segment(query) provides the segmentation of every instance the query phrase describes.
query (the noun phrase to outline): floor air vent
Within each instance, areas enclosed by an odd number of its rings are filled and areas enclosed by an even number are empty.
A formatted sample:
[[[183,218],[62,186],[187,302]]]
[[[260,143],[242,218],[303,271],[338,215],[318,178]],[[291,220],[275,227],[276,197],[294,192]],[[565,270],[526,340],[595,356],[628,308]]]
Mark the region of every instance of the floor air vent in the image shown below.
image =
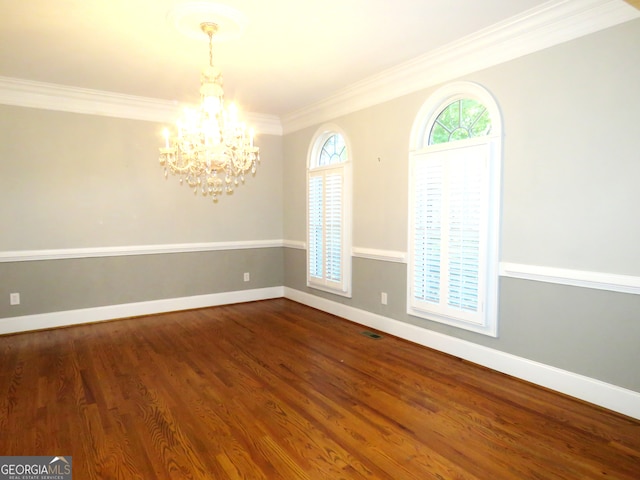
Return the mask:
[[[363,331],[362,334],[363,335],[373,339],[378,339],[382,338],[382,336],[376,333],[367,331]]]

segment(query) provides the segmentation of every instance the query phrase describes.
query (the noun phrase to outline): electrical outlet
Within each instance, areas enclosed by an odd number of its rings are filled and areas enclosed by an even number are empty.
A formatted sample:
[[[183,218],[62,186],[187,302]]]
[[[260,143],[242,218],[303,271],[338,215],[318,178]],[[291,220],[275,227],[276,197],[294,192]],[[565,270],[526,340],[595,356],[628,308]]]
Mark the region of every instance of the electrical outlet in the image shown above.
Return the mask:
[[[388,300],[387,293],[385,292],[381,292],[381,304],[386,305]]]
[[[244,275],[244,282],[249,282],[250,280],[250,274],[249,272],[245,272]]]
[[[20,294],[18,293],[10,293],[10,305],[20,305]]]

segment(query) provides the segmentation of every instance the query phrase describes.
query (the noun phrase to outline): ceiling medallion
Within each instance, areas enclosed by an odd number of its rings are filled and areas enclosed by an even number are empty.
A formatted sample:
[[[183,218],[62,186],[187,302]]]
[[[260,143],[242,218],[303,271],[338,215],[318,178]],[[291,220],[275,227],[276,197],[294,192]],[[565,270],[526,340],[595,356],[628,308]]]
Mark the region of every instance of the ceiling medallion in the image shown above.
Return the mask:
[[[239,11],[226,5],[206,2],[189,2],[175,5],[167,15],[167,20],[171,26],[184,35],[190,38],[198,40],[203,40],[207,37],[202,36],[201,24],[205,22],[215,23],[218,27],[214,40],[216,42],[221,42],[238,39],[242,36],[248,22],[246,17]]]

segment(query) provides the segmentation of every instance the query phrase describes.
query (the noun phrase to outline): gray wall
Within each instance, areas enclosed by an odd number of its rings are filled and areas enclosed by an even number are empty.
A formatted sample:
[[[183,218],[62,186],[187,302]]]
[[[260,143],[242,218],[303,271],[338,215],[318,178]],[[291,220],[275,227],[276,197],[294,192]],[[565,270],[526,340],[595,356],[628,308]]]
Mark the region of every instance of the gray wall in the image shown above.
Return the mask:
[[[5,301],[0,304],[0,318],[74,310],[78,309],[176,298],[278,286],[283,284],[283,257],[282,248],[257,248],[235,250],[107,257],[95,258],[82,258],[0,263],[0,297]],[[20,292],[21,304],[17,306],[9,306],[8,300],[10,292]],[[243,272],[250,272],[251,282],[243,282]]]
[[[233,194],[223,196],[215,205],[209,199],[194,195],[173,176],[165,181],[162,168],[158,162],[158,147],[164,143],[161,133],[163,126],[149,122],[0,105],[0,216],[3,228],[0,238],[0,251],[165,244],[282,239],[282,139],[278,136],[260,135],[256,142],[261,148],[261,163],[254,178],[250,176]]]
[[[131,247],[201,243],[282,240],[282,136],[260,135],[256,142],[261,149],[261,162],[255,177],[250,177],[229,196],[223,196],[215,205],[211,200],[194,194],[172,177],[166,181],[158,161],[158,147],[162,144],[161,125],[149,122],[0,105],[0,217],[2,221],[0,252],[113,247]],[[282,249],[278,247],[236,250],[0,263],[0,318],[32,314],[283,285]],[[21,306],[8,306],[10,292],[21,292]],[[243,282],[242,273],[251,272],[251,282]]]
[[[636,113],[640,110],[640,54],[640,21],[634,21],[460,78],[482,84],[495,96],[503,114],[504,138],[501,262],[640,276],[640,227],[635,210],[640,201],[640,138]],[[289,248],[285,254],[285,285],[349,305],[638,391],[640,378],[634,365],[640,365],[640,296],[502,277],[500,283],[499,338],[492,338],[406,315],[406,265],[355,257],[353,264],[353,299],[347,299],[306,288],[304,250]],[[345,131],[351,141],[354,178],[354,247],[395,251],[407,250],[407,174],[410,128],[419,109],[436,87],[331,120]],[[306,150],[318,125],[284,136],[286,202],[284,214],[285,239],[304,242]],[[389,305],[380,305],[380,291],[389,293]]]

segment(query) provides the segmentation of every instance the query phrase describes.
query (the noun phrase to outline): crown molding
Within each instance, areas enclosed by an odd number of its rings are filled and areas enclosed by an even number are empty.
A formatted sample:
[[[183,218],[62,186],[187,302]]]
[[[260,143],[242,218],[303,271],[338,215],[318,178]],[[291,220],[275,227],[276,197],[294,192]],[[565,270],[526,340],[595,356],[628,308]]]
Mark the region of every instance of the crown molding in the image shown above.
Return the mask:
[[[169,122],[176,118],[180,108],[178,104],[174,102],[102,91],[34,81],[8,77],[0,77],[0,104],[86,114],[150,121]]]
[[[162,123],[174,123],[184,106],[174,101],[164,100],[68,86],[0,76],[0,104],[41,109],[146,121]],[[282,135],[282,127],[279,117],[265,114],[245,112],[245,117],[258,134]]]
[[[283,127],[279,116],[269,114],[246,112],[242,112],[248,124],[255,129],[256,133],[283,136]]]
[[[347,87],[328,98],[282,116],[283,129],[285,134],[304,128],[408,94],[565,42],[635,19],[640,17],[640,11],[620,0],[553,0],[465,37]]]

